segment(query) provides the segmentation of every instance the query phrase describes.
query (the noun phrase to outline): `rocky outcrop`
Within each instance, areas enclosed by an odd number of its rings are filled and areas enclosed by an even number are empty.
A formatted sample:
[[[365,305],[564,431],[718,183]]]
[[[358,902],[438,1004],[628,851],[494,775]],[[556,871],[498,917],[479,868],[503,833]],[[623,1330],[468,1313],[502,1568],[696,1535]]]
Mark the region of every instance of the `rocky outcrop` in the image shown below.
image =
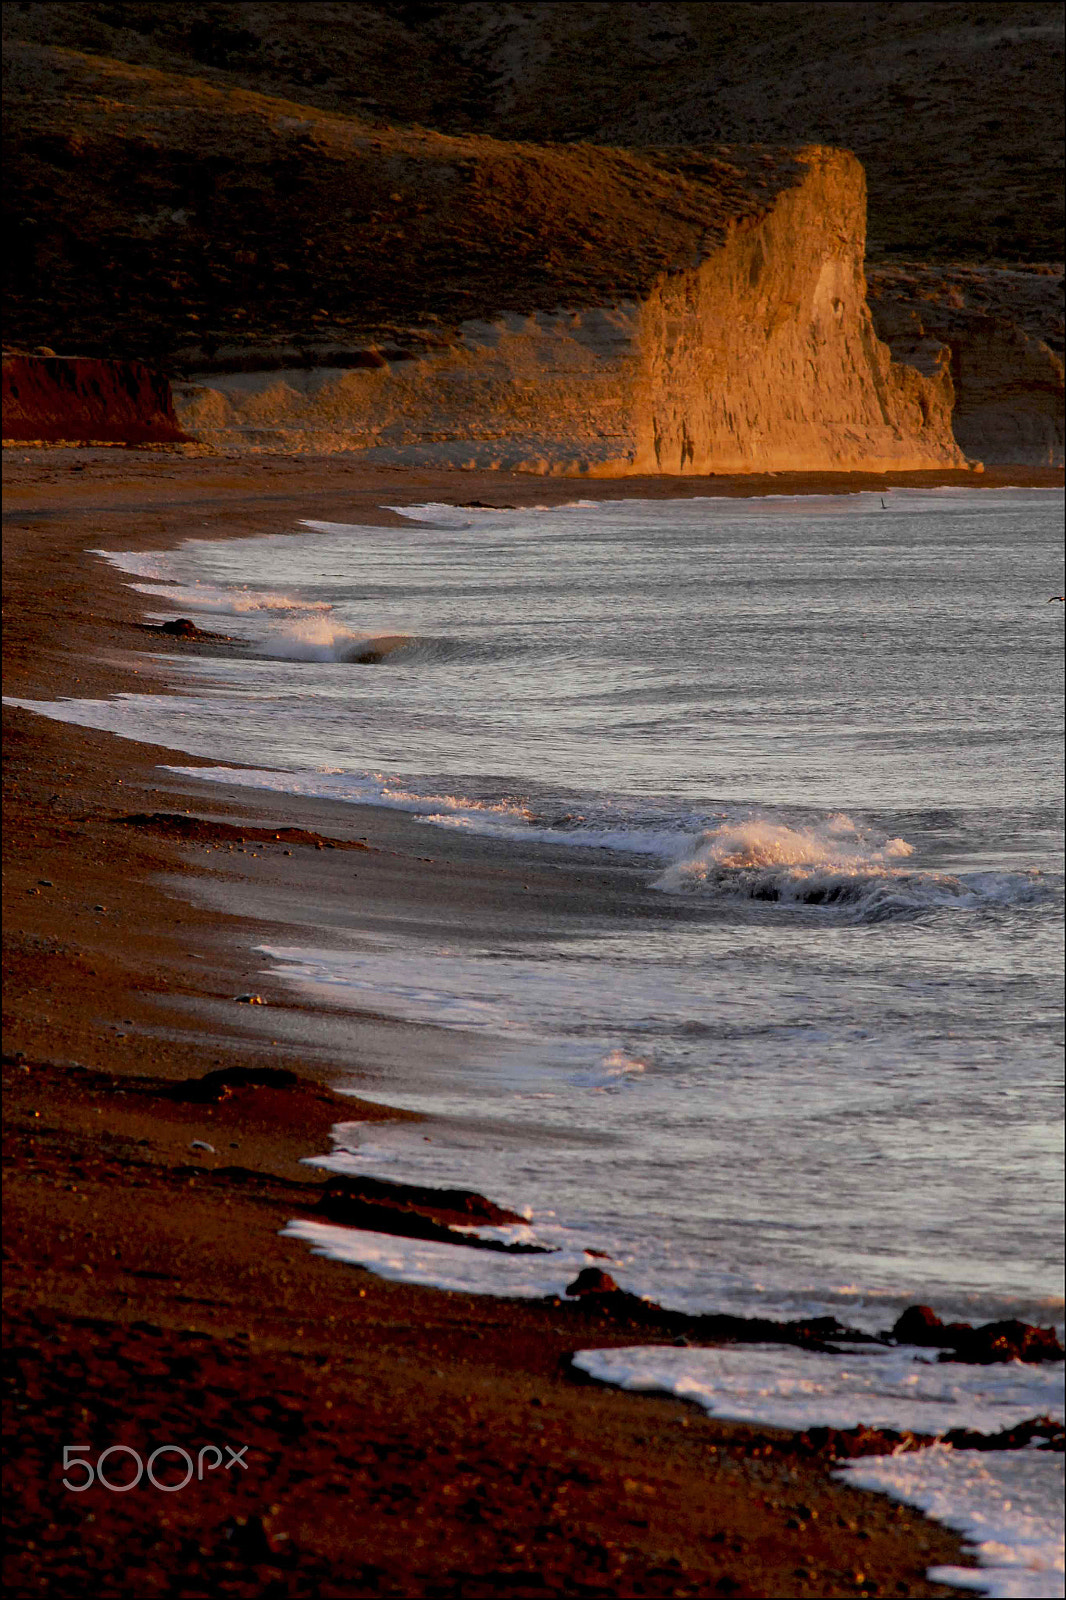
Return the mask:
[[[763,215],[735,221],[686,268],[661,274],[644,295],[597,307],[502,316],[463,323],[457,342],[394,359],[270,372],[216,373],[174,387],[181,423],[206,443],[230,450],[370,450],[378,459],[596,475],[933,469],[964,464],[950,427],[952,383],[945,365],[926,372],[895,362],[875,333],[866,300],[863,268],[865,187],[860,163],[844,152],[815,148],[800,153],[795,183],[782,189]]]
[[[1061,467],[1065,461],[1062,272],[961,266],[934,267],[911,263],[879,268],[871,273],[871,304],[877,330],[898,360],[920,365],[931,361],[950,366],[955,395],[953,427],[956,440],[967,454],[995,464]]]
[[[866,301],[864,270],[865,182],[860,164],[846,153],[815,149],[806,153],[804,181],[779,195],[772,214],[755,226],[740,229],[693,274],[667,278],[643,308],[642,366],[635,471],[711,472],[853,470],[881,471],[963,464],[949,427],[953,388],[944,368],[928,374],[895,362],[876,336]]]
[[[963,1322],[945,1324],[929,1306],[918,1304],[907,1308],[896,1321],[891,1335],[897,1342],[941,1350],[940,1360],[986,1365],[1014,1361],[1037,1363],[1063,1360],[1064,1352],[1053,1328],[1035,1326],[1016,1319],[1007,1319],[974,1326]]]
[[[499,1206],[472,1190],[442,1190],[369,1178],[334,1177],[323,1187],[316,1210],[331,1222],[359,1229],[511,1254],[552,1254],[552,1248],[527,1242],[481,1236],[476,1229],[486,1226],[497,1227],[526,1222],[524,1218]]]
[[[181,442],[186,438],[175,417],[168,379],[137,361],[111,361],[102,359],[18,354],[3,357],[3,438],[14,441],[127,443],[132,444]]]

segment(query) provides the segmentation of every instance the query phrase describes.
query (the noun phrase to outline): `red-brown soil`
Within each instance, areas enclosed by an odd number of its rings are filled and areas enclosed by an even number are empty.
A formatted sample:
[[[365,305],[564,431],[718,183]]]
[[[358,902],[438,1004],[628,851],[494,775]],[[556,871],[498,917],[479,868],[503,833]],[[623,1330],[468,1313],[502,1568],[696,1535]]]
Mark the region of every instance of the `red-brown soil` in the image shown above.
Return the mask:
[[[169,383],[160,373],[150,371],[140,362],[37,355],[4,355],[2,380],[4,437],[6,441],[119,443],[134,444],[182,442],[185,438],[175,417]]]

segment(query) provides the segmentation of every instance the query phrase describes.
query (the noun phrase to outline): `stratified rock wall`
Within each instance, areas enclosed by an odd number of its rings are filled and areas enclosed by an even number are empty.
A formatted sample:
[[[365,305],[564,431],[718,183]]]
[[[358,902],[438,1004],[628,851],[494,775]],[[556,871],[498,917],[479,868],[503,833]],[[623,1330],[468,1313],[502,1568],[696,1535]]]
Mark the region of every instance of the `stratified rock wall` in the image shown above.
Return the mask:
[[[257,450],[373,450],[389,459],[593,474],[937,469],[964,464],[951,430],[952,382],[945,365],[923,371],[896,363],[876,337],[866,301],[863,271],[865,190],[862,168],[848,153],[815,148],[803,152],[797,183],[783,190],[761,218],[741,220],[702,260],[660,277],[646,296],[611,306],[466,323],[458,344],[382,364],[206,376],[175,389],[181,423],[210,445]]]
[[[864,272],[865,187],[861,165],[847,153],[816,149],[806,152],[804,182],[781,193],[771,215],[757,224],[737,227],[727,244],[692,273],[668,277],[642,307],[640,341],[642,368],[637,421],[637,470],[666,472],[896,470],[962,464],[951,429],[952,386],[945,364],[925,372],[893,362],[889,349],[877,340],[866,300]]]
[[[161,443],[181,442],[185,437],[175,417],[168,379],[135,361],[112,361],[90,358],[14,354],[3,358],[3,439],[48,442]]]

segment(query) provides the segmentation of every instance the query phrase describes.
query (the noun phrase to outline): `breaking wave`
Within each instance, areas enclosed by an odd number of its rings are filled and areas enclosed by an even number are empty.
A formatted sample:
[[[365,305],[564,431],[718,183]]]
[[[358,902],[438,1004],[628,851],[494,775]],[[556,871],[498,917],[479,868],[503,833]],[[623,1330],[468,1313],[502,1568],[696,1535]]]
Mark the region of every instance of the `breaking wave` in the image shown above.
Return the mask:
[[[643,1058],[629,1056],[621,1048],[615,1048],[604,1056],[598,1066],[580,1071],[571,1075],[570,1082],[576,1087],[599,1090],[611,1090],[626,1086],[627,1082],[644,1073],[648,1064]]]
[[[957,874],[909,869],[896,865],[912,855],[914,847],[899,836],[873,841],[853,820],[840,812],[819,823],[785,823],[762,817],[727,820],[694,835],[693,820],[681,815],[579,813],[550,816],[535,810],[524,797],[509,794],[481,799],[469,794],[440,792],[379,772],[274,772],[224,768],[173,769],[195,772],[195,777],[406,811],[427,825],[468,832],[497,840],[611,851],[662,865],[649,887],[667,894],[695,894],[789,906],[833,909],[856,922],[870,923],[917,916],[939,910],[970,911],[1032,903],[1046,899],[1060,880],[1039,871],[981,871]],[[361,639],[361,648],[373,649],[374,639]],[[308,655],[303,659],[342,659]]]
[[[383,634],[357,633],[324,617],[314,617],[291,621],[282,629],[276,629],[256,641],[256,653],[271,659],[314,662],[361,663],[379,662],[412,644],[411,636],[400,634]]]
[[[584,498],[554,505],[539,504],[525,505],[469,503],[465,505],[435,502],[413,505],[387,507],[408,520],[459,529],[469,528],[477,521],[486,520],[494,516],[518,516],[579,510],[599,510],[603,503]]]
[[[728,822],[702,833],[694,851],[671,864],[655,881],[652,887],[671,893],[702,893],[797,906],[841,907],[850,910],[857,920],[872,922],[939,909],[966,909],[1019,903],[1041,897],[1048,891],[1041,872],[982,872],[956,875],[906,870],[893,864],[910,856],[914,847],[898,836],[876,844],[865,837],[851,819],[839,813],[820,825],[792,826],[763,819]]]

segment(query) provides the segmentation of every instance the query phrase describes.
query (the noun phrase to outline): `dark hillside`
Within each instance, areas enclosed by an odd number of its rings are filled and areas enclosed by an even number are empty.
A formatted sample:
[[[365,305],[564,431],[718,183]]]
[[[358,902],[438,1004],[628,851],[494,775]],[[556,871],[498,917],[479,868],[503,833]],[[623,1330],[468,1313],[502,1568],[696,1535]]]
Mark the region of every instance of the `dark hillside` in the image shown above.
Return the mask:
[[[225,346],[243,366],[259,352],[265,362],[342,344],[357,363],[368,344],[394,351],[444,339],[462,319],[601,303],[646,289],[658,275],[721,240],[728,222],[764,211],[795,167],[782,150],[599,149],[585,145],[536,146],[385,125],[182,75],[58,49],[10,42],[5,53],[6,281],[8,339],[14,343],[153,360],[173,369],[187,359],[203,370]]]
[[[824,0],[820,3],[619,3],[615,0],[550,0],[518,6],[494,3],[366,4],[349,3],[111,4],[53,2],[4,6],[4,36],[71,48],[391,123],[420,123],[443,132],[487,134],[504,139],[634,145],[727,143],[830,144],[855,150],[868,172],[872,250],[911,258],[1057,260],[1063,256],[1063,7],[1051,0],[964,4],[948,0]]]

